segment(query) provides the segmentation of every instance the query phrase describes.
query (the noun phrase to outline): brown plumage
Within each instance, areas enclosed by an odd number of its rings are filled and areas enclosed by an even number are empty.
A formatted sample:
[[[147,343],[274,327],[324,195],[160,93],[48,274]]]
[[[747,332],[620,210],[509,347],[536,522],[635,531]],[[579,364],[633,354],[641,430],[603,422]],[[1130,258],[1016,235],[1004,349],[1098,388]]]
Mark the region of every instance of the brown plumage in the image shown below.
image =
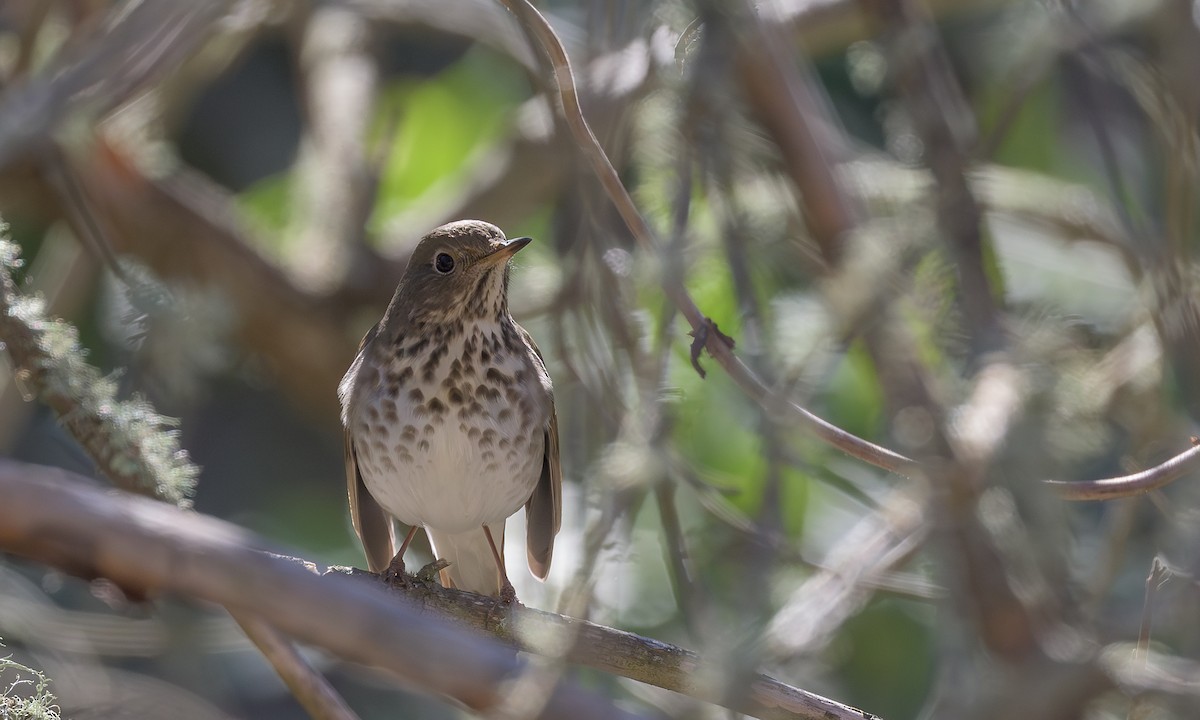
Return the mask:
[[[451,563],[442,575],[445,584],[485,594],[513,596],[503,565],[504,521],[522,506],[526,508],[528,561],[531,572],[541,580],[549,573],[554,540],[561,524],[561,471],[551,382],[541,355],[529,334],[512,319],[507,306],[508,260],[530,241],[527,237],[508,241],[497,227],[477,221],[464,221],[439,227],[420,241],[382,319],[365,337],[340,386],[345,432],[345,455],[351,517],[373,571],[395,573],[403,568],[402,556],[411,532],[397,550],[392,518],[427,531],[437,556]]]

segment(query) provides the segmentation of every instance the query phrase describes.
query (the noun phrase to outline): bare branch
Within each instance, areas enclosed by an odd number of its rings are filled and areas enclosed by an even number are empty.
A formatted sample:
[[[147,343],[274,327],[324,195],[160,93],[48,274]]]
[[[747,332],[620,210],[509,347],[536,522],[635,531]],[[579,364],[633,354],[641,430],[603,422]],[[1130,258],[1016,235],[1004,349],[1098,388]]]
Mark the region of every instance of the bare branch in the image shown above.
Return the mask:
[[[693,652],[646,637],[566,616],[525,607],[514,607],[509,620],[498,624],[493,599],[431,585],[391,591],[419,602],[424,610],[450,617],[513,643],[523,651],[554,657],[560,656],[567,661],[677,692],[748,715],[766,720],[821,720],[873,718],[871,714],[788,685],[764,674],[752,674],[746,698],[732,699],[722,694],[722,684],[713,673],[724,672],[720,663],[707,660]],[[325,576],[344,576],[374,584],[378,582],[376,575],[357,569],[331,568]],[[562,646],[566,639],[573,640],[570,647],[564,654]]]
[[[314,720],[359,720],[357,716],[321,674],[314,669],[300,654],[288,639],[280,634],[274,627],[257,617],[240,612],[231,614],[249,638],[275,669],[292,694]]]
[[[1200,458],[1200,444],[1185,451],[1150,469],[1129,475],[1090,481],[1063,481],[1049,480],[1045,482],[1065,500],[1080,501],[1109,500],[1140,495],[1164,487],[1196,467]]]
[[[377,183],[368,163],[367,134],[379,87],[379,71],[369,52],[371,25],[353,10],[337,5],[319,5],[306,23],[300,62],[304,83],[304,99],[309,123],[301,143],[296,169],[300,200],[294,222],[298,240],[288,251],[288,262],[298,283],[310,291],[322,296],[347,283],[374,203]]]
[[[237,614],[271,619],[271,624],[297,640],[319,646],[344,658],[389,670],[412,688],[456,700],[477,711],[486,711],[504,701],[508,681],[518,676],[526,664],[509,649],[422,614],[410,605],[388,597],[378,585],[327,582],[298,563],[254,549],[265,544],[251,533],[214,518],[182,512],[170,506],[134,496],[114,495],[93,487],[87,479],[66,471],[0,460],[0,548],[84,578],[107,578],[134,598],[170,594],[221,604]],[[565,683],[556,688],[540,717],[571,717],[579,720],[635,717],[594,694]]]
[[[825,122],[831,115],[825,108],[825,102],[805,72],[796,68],[797,60],[788,51],[779,26],[762,20],[748,3],[744,3],[743,30],[737,40],[736,65],[740,84],[755,115],[779,148],[784,165],[792,179],[809,233],[820,249],[823,260],[829,268],[837,267],[842,257],[846,234],[855,227],[860,210],[844,190],[835,172],[837,156],[844,148],[842,134]]]
[[[228,0],[182,3],[155,0],[128,6],[114,6],[110,12],[110,23],[70,58],[70,65],[52,73],[50,82],[34,82],[11,89],[0,104],[0,167],[29,152],[43,147],[49,136],[68,118],[81,123],[83,118],[95,118],[120,105],[155,80],[182,64],[206,38],[229,4]]]
[[[131,596],[152,597],[168,593],[225,605],[237,619],[271,617],[271,625],[298,640],[323,647],[344,658],[388,669],[414,686],[458,700],[478,711],[496,708],[508,686],[526,667],[507,649],[430,617],[429,611],[491,633],[527,651],[566,660],[731,707],[764,720],[863,720],[874,716],[756,673],[744,698],[723,698],[712,675],[721,666],[686,650],[637,635],[564,616],[518,606],[498,615],[494,599],[435,586],[383,592],[384,585],[370,572],[332,569],[320,578],[298,562],[256,550],[264,541],[233,525],[138,498],[103,493],[72,472],[0,460],[0,550],[19,554],[86,578],[106,577]],[[559,685],[548,701],[542,717],[629,717],[571,685]],[[578,638],[564,654],[563,643]],[[337,618],[337,622],[320,622],[313,618]]]
[[[897,90],[924,145],[924,158],[936,181],[937,215],[939,227],[957,267],[959,299],[964,315],[963,329],[971,338],[973,351],[976,355],[1001,349],[1006,345],[1000,314],[985,267],[985,245],[981,223],[981,210],[967,179],[968,161],[965,151],[976,143],[975,119],[950,66],[936,30],[922,8],[910,0],[870,0],[863,3],[877,18],[892,62]]]

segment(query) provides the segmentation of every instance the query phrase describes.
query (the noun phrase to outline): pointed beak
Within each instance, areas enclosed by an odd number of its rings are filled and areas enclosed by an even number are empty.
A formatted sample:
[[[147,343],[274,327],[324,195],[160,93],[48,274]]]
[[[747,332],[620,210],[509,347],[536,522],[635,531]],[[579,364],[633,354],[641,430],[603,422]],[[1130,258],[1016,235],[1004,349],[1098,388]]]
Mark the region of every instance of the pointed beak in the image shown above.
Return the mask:
[[[527,237],[512,238],[503,246],[494,250],[477,261],[478,264],[486,267],[505,263],[510,259],[519,251],[531,242],[533,238]]]

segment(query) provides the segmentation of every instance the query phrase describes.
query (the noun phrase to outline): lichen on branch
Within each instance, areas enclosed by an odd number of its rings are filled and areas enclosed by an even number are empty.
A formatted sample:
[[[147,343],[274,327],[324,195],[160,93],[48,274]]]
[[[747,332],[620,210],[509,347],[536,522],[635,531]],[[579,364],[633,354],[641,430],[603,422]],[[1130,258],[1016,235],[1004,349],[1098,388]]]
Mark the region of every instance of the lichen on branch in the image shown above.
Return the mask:
[[[62,424],[110,479],[121,488],[188,508],[199,470],[180,445],[175,419],[159,415],[149,403],[138,396],[125,400],[117,399],[117,384],[113,376],[106,376],[86,361],[87,351],[79,343],[77,328],[62,319],[47,317],[41,299],[20,293],[11,273],[22,265],[19,248],[7,238],[7,227],[0,224],[0,342],[12,361],[14,378],[26,396],[39,398],[54,410]]]

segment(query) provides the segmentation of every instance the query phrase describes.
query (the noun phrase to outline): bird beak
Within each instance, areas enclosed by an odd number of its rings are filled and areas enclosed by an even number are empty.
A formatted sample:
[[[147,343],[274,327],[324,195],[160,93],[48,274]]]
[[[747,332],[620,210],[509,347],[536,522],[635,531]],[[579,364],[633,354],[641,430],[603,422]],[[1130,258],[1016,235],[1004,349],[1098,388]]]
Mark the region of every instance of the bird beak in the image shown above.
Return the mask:
[[[511,239],[503,246],[494,250],[481,258],[476,262],[480,265],[486,267],[505,263],[513,256],[533,240],[529,237],[520,237]]]

